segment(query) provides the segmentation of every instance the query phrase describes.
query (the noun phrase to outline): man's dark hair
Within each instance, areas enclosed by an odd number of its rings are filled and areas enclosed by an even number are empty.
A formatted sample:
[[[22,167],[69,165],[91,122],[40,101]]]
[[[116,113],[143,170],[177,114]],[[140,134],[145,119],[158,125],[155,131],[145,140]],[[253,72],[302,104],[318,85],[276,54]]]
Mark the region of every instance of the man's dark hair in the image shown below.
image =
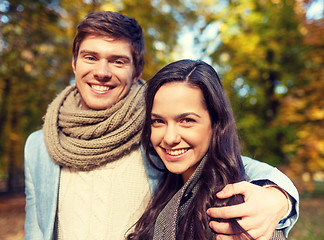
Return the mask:
[[[82,42],[86,37],[90,35],[101,36],[128,41],[132,47],[132,55],[135,69],[134,76],[139,76],[143,70],[144,66],[144,52],[145,50],[143,33],[142,28],[134,18],[130,18],[122,14],[116,12],[106,11],[95,11],[88,14],[86,18],[79,24],[77,30],[77,34],[74,40],[73,45],[74,67],[76,64],[80,46]]]

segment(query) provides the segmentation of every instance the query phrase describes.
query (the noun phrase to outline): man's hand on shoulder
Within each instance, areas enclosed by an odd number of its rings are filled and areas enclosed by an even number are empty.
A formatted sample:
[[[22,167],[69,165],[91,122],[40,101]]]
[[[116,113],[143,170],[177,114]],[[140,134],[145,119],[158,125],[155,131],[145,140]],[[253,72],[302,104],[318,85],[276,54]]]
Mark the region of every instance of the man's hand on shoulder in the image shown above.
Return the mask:
[[[280,220],[287,214],[289,206],[287,198],[282,191],[275,187],[262,187],[246,182],[239,182],[241,183],[230,184],[217,194],[217,198],[227,198],[236,194],[243,194],[245,202],[237,205],[217,208],[211,208],[206,211],[208,215],[214,218],[221,218],[225,219],[234,218],[241,218],[237,221],[253,238],[260,240],[266,240],[270,239]],[[222,222],[211,221],[210,226],[215,232],[219,233],[218,238],[224,240],[233,238],[225,234],[231,234],[231,230],[228,223],[220,223]]]

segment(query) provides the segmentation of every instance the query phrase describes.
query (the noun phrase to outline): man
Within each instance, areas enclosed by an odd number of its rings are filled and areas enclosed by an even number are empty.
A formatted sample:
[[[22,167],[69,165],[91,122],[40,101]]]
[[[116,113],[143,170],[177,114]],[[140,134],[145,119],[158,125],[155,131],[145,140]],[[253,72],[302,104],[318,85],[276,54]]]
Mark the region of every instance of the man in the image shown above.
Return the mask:
[[[93,12],[78,26],[78,32],[74,40],[72,66],[77,84],[69,86],[59,94],[49,106],[44,121],[43,129],[32,134],[27,140],[25,149],[26,207],[25,239],[123,239],[126,233],[142,214],[159,180],[160,174],[150,167],[143,159],[139,142],[144,115],[143,108],[143,97],[144,83],[140,78],[144,65],[144,41],[141,28],[135,20],[115,12]],[[296,220],[298,213],[298,194],[290,180],[276,169],[259,162],[244,158],[249,177],[257,183],[267,180],[274,187],[264,188],[248,183],[228,186],[224,191],[224,196],[239,192],[249,196],[239,209],[239,215],[234,213],[234,217],[242,217],[242,226],[246,227],[251,235],[256,237],[269,237],[280,220],[288,212],[288,203],[292,201],[292,216],[283,222],[278,228],[284,228],[287,233]],[[212,208],[208,213],[214,216],[231,217],[231,209],[222,208],[215,212]],[[228,233],[228,226],[214,223],[212,228],[222,233]],[[260,207],[255,212],[253,208],[257,200]],[[267,197],[266,201],[258,201],[263,197]],[[225,240],[228,236],[221,235]],[[270,207],[272,211],[265,211]]]

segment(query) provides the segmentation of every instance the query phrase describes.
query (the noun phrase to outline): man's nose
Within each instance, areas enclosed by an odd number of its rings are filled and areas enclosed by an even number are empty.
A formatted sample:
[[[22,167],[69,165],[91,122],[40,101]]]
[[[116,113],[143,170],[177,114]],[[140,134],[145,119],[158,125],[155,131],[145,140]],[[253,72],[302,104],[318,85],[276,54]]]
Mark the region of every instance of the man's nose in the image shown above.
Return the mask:
[[[107,81],[111,79],[112,75],[112,73],[109,64],[106,60],[102,60],[97,62],[95,67],[94,74],[95,79],[101,81]]]
[[[173,146],[180,143],[181,140],[181,136],[178,131],[177,127],[173,125],[170,125],[166,127],[166,130],[164,136],[164,142],[169,146]]]

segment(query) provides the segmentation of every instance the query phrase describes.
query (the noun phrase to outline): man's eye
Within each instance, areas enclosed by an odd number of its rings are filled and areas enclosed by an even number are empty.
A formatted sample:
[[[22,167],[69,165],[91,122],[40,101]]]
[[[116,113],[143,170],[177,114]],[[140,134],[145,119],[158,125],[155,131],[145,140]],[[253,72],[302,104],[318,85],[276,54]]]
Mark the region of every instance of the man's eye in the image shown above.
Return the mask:
[[[94,61],[96,59],[92,56],[85,56],[85,60],[86,59],[90,61]]]
[[[119,65],[123,65],[124,63],[124,61],[120,60],[115,60],[115,64]]]

